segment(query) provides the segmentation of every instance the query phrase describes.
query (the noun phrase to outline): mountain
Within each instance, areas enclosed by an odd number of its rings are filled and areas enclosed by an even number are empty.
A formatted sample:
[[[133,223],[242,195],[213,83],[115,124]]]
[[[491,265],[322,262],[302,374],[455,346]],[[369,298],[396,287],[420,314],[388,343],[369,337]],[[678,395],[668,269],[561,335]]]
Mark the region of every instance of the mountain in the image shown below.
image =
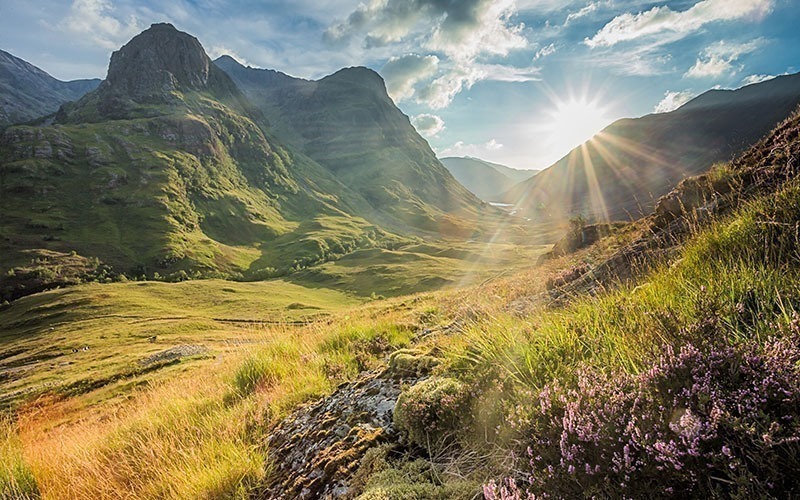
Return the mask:
[[[67,102],[76,100],[99,85],[100,79],[78,80],[66,82],[56,79],[37,67],[4,51],[0,50],[0,127],[25,122],[56,112],[61,105]]]
[[[370,204],[321,166],[301,153],[294,152],[262,131],[263,117],[250,105],[227,74],[213,65],[197,39],[166,24],[153,25],[112,55],[106,80],[95,90],[58,110],[55,126],[18,126],[7,129],[0,138],[0,261],[5,279],[37,288],[41,275],[53,275],[61,257],[80,256],[101,261],[115,270],[138,276],[164,274],[178,280],[187,275],[264,277],[288,272],[364,247],[390,244],[398,239],[356,214],[370,214]]]
[[[471,157],[446,157],[439,159],[442,163],[460,183],[472,192],[487,201],[493,201],[519,183],[535,175],[538,171],[528,170],[518,170],[502,165]]]
[[[335,174],[337,178],[363,196],[388,224],[401,229],[418,229],[440,232],[452,231],[469,234],[468,224],[458,218],[474,219],[481,202],[458,182],[436,157],[429,145],[416,131],[407,117],[395,105],[388,95],[382,78],[372,70],[361,67],[347,68],[316,81],[294,78],[277,71],[245,67],[230,57],[224,56],[215,61],[232,79],[269,122],[270,131]]]
[[[617,121],[535,177],[516,186],[502,197],[505,202],[517,204],[524,211],[541,216],[562,217],[581,214],[591,219],[626,219],[639,217],[652,211],[656,199],[666,193],[682,179],[708,170],[714,163],[728,160],[754,143],[790,114],[800,103],[800,74],[794,74],[733,90],[710,90],[672,112]]]

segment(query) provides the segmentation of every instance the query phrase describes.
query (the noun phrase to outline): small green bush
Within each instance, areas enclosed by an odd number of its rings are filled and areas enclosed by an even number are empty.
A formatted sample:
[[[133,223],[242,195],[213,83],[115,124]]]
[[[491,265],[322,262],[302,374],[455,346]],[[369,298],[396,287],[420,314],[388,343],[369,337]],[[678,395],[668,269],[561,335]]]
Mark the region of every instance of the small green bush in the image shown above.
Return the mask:
[[[451,378],[432,377],[416,384],[400,395],[396,404],[393,418],[395,426],[406,435],[410,442],[433,451],[445,447],[452,442],[466,417],[468,417],[470,402],[469,393],[463,383]]]

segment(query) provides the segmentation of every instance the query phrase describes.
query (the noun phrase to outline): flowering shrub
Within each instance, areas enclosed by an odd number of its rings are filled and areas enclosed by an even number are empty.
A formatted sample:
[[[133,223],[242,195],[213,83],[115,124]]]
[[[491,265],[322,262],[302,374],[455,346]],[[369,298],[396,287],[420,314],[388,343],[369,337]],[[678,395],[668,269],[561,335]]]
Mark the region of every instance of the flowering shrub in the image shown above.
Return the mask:
[[[518,477],[521,491],[516,490],[513,482],[486,485],[484,495],[491,499],[519,499],[529,495],[565,497],[591,496],[630,497],[677,496],[689,492],[700,497],[721,496],[791,497],[800,494],[800,357],[800,335],[793,331],[780,340],[734,346],[718,341],[699,345],[687,344],[676,352],[669,347],[651,369],[636,376],[584,370],[571,389],[554,382],[539,393],[535,411],[525,411],[526,405],[519,406],[508,421],[520,423],[529,437],[523,445],[522,477]]]
[[[396,404],[393,417],[395,426],[406,435],[411,442],[424,448],[441,447],[451,440],[459,429],[462,422],[469,413],[470,393],[462,383],[452,378],[431,377],[416,384],[400,395]]]

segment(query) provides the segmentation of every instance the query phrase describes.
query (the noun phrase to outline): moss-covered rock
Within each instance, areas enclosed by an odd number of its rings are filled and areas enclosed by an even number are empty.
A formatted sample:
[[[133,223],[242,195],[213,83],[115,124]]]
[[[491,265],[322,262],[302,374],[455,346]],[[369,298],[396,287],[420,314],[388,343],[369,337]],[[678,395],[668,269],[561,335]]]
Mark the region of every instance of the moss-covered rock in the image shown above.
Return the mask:
[[[464,384],[453,378],[431,377],[416,384],[400,395],[394,410],[393,420],[395,425],[411,443],[429,449],[440,448],[450,443],[457,433],[468,414],[471,400],[467,389]]]
[[[395,377],[406,377],[423,376],[429,374],[433,368],[440,363],[435,357],[425,354],[420,351],[408,349],[401,349],[391,354],[389,360],[389,373]]]

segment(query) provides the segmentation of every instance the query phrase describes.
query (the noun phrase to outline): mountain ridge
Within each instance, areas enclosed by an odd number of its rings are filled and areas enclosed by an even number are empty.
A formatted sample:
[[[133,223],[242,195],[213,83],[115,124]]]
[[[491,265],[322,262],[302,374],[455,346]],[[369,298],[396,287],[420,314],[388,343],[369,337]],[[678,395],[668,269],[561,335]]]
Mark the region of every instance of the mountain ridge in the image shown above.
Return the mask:
[[[0,140],[0,201],[5,218],[0,225],[0,267],[24,266],[31,258],[30,252],[67,256],[72,250],[83,256],[100,259],[117,271],[139,276],[174,275],[176,279],[187,275],[261,278],[282,274],[365,247],[390,244],[401,240],[364,218],[370,207],[360,196],[311,159],[290,150],[262,130],[259,117],[225,72],[212,65],[197,39],[168,25],[154,25],[117,51],[111,58],[108,81],[76,102],[64,105],[56,116],[56,126],[8,128]],[[156,49],[179,63],[167,60],[138,64],[139,56]],[[29,273],[22,268],[5,276],[13,282],[24,282]],[[196,53],[188,57],[179,47],[188,47]]]
[[[533,178],[516,186],[503,196],[503,200],[516,205],[533,216],[565,218],[579,214],[598,220],[638,218],[651,212],[656,200],[684,178],[704,172],[717,162],[728,160],[754,143],[795,110],[800,103],[800,73],[746,86],[732,91],[712,90],[701,95],[674,111],[618,120]]]
[[[387,223],[399,229],[437,231],[450,224],[455,231],[468,234],[468,225],[448,215],[456,213],[474,219],[482,202],[462,186],[439,161],[427,142],[414,129],[408,117],[399,110],[388,95],[382,77],[372,70],[362,67],[345,68],[316,81],[297,79],[276,71],[245,67],[232,58],[217,58],[215,63],[228,73],[251,101],[264,115],[271,131],[328,169],[362,195],[378,212],[383,214]]]
[[[0,49],[0,127],[27,122],[56,112],[62,104],[78,99],[98,86],[102,80],[96,79],[84,79],[69,81],[58,80],[36,66]]]

